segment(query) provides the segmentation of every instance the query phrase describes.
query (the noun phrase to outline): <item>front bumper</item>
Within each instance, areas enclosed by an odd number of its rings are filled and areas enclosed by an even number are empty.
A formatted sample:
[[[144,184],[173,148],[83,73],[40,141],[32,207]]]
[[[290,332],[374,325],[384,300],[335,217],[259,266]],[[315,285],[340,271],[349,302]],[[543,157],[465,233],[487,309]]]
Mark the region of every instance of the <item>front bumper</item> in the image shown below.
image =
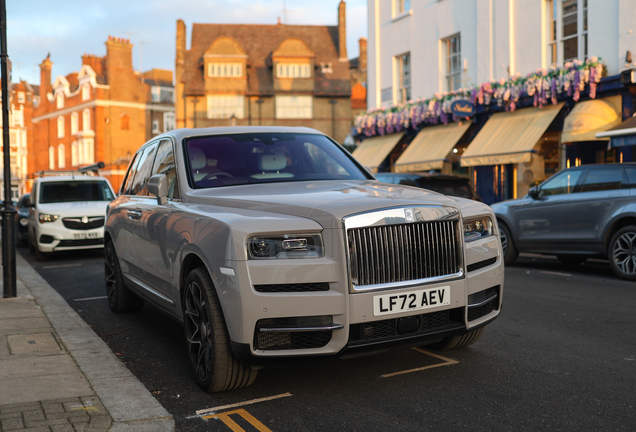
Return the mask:
[[[103,248],[104,227],[87,230],[75,230],[66,228],[60,219],[54,222],[44,223],[44,224],[37,222],[36,239],[40,251],[45,253],[69,250],[90,249],[96,249]]]

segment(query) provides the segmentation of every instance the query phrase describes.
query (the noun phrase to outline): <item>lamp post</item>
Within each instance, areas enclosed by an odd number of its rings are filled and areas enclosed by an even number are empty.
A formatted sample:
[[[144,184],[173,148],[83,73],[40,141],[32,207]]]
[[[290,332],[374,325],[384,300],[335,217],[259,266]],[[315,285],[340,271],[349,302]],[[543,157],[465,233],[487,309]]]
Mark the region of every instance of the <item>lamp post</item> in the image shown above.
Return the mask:
[[[264,100],[259,98],[255,101],[258,105],[258,110],[259,126],[262,125],[261,122],[261,107]]]
[[[2,210],[2,254],[3,276],[3,298],[17,297],[16,272],[16,242],[15,221],[17,212],[13,205],[11,194],[10,138],[9,111],[9,85],[7,61],[8,57],[6,37],[6,6],[5,0],[0,0],[0,59],[2,94],[3,141],[4,164],[4,200]]]
[[[329,100],[329,102],[331,104],[332,110],[332,116],[331,114],[332,120],[332,138],[335,139],[335,107],[337,103],[337,100],[333,99]]]

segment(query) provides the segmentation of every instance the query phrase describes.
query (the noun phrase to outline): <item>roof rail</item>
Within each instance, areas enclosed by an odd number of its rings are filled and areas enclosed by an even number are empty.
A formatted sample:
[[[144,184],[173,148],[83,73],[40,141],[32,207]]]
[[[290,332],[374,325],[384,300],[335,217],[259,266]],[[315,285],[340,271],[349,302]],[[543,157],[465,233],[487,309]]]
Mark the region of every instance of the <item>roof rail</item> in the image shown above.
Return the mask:
[[[51,171],[53,170],[47,171],[42,170],[34,173],[34,176],[38,177],[49,176],[72,175],[80,174],[87,175],[91,174],[97,175],[99,169],[103,169],[105,166],[104,162],[98,162],[93,164],[79,167],[77,170]]]

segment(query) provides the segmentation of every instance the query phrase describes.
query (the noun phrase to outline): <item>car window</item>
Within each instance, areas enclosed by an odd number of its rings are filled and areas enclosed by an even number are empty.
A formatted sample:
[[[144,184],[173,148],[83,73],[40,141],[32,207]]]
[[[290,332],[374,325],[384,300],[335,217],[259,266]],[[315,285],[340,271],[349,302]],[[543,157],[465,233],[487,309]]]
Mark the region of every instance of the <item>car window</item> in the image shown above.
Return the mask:
[[[636,168],[626,168],[625,170],[630,184],[632,187],[636,186]]]
[[[136,153],[129,167],[123,186],[119,192],[125,195],[131,195],[133,181],[136,173],[138,164],[140,159],[140,155],[143,151]]]
[[[577,170],[573,171],[564,171],[549,179],[541,185],[539,195],[543,197],[547,196],[567,194],[571,193],[576,185],[582,172],[581,170]]]
[[[620,189],[623,179],[623,169],[596,169],[591,171],[590,169],[581,187],[581,192],[588,192]]]
[[[41,184],[39,202],[43,204],[67,202],[102,201],[110,201],[115,198],[107,182],[103,181],[72,181],[44,182]]]
[[[272,133],[250,133],[194,137],[186,140],[185,147],[191,181],[195,187],[209,188],[242,184],[316,180],[362,180],[368,178],[365,174],[345,152],[325,136],[312,134]]]
[[[149,146],[139,158],[139,164],[135,175],[130,193],[131,195],[148,196],[147,185],[151,173],[157,146],[155,143]]]
[[[162,140],[159,144],[151,176],[158,174],[165,174],[167,178],[168,192],[168,198],[180,198],[178,187],[176,188],[177,180],[173,149],[171,140]]]

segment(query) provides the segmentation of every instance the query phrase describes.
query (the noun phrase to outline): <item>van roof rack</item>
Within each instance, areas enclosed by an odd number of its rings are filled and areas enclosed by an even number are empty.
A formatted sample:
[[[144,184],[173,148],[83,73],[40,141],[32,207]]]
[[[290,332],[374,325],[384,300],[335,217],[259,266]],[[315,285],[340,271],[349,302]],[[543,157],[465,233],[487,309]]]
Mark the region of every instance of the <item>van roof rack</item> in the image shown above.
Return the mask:
[[[34,173],[35,176],[41,177],[46,176],[75,175],[79,174],[86,175],[92,174],[97,175],[99,169],[103,169],[106,165],[102,162],[98,162],[93,164],[79,167],[77,170],[59,171],[46,171],[42,170]]]

